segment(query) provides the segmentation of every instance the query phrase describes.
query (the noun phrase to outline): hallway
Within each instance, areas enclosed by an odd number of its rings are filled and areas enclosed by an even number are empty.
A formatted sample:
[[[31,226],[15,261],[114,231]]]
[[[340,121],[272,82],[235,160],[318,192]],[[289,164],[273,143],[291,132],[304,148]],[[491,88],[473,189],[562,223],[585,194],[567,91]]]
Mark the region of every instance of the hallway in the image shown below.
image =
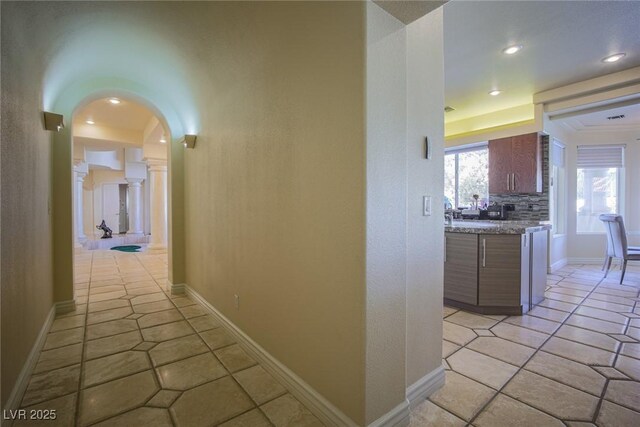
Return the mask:
[[[56,410],[57,421],[41,421],[42,425],[55,426],[133,426],[146,424],[153,426],[286,426],[291,425],[318,426],[320,422],[235,343],[206,310],[188,297],[167,295],[162,285],[167,279],[167,254],[127,253],[104,250],[89,251],[79,250],[75,255],[77,311],[57,317],[52,326],[20,407],[30,409]],[[34,421],[17,422],[13,425],[40,425]]]

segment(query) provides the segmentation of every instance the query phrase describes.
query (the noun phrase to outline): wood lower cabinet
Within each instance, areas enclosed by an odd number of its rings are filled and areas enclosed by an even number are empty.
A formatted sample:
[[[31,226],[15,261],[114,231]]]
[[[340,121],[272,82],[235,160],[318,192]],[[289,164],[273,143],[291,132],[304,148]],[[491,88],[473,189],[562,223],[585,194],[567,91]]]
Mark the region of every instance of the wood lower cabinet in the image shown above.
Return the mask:
[[[489,194],[497,194],[530,193],[542,192],[542,167],[540,135],[535,133],[500,139],[490,140],[488,145],[489,159]]]
[[[543,299],[546,283],[547,261],[547,230],[532,233],[518,234],[479,234],[446,232],[445,237],[444,298],[446,304],[486,314],[523,314]]]
[[[478,234],[450,233],[445,233],[444,298],[462,302],[468,304],[476,305],[478,301],[477,272],[478,270]]]
[[[521,306],[521,235],[479,235],[481,254],[480,252],[481,264],[479,269],[478,280],[479,306]]]

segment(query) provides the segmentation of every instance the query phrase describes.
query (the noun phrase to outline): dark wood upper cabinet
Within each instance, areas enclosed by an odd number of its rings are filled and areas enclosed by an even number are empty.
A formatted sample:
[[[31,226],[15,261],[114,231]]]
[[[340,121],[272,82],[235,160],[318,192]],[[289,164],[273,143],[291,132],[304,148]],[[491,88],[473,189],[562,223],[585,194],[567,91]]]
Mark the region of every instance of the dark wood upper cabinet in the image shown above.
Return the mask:
[[[542,165],[540,149],[540,135],[535,133],[516,136],[489,141],[489,194],[530,193],[542,192]]]

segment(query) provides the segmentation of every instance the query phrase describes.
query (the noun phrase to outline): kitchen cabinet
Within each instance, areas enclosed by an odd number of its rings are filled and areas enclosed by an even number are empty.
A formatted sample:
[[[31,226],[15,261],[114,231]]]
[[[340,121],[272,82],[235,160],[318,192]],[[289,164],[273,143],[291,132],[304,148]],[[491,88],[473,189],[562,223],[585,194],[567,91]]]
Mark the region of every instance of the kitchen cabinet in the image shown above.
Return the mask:
[[[503,139],[490,140],[488,145],[489,159],[489,194],[497,194],[530,193],[542,192],[542,166],[540,136],[537,132]]]
[[[445,274],[444,297],[448,299],[459,301],[464,303],[476,305],[478,301],[477,273],[478,265],[478,238],[476,234],[453,233],[445,233]]]
[[[519,234],[497,234],[465,232],[445,232],[444,303],[449,305],[486,314],[500,314],[519,315],[524,314],[543,299],[546,285],[547,257],[547,229]]]

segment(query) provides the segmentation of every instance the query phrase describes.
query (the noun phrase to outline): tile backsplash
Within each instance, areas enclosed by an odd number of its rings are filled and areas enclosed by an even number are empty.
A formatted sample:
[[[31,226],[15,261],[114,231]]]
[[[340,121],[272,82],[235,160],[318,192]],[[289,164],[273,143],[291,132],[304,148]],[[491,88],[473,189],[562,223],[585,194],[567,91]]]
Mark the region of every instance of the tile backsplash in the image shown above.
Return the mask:
[[[529,220],[544,221],[549,220],[549,136],[541,136],[542,163],[542,176],[543,180],[542,187],[542,193],[520,194],[490,194],[490,202],[496,202],[503,205],[507,203],[515,205],[515,210],[508,212],[508,220]]]

